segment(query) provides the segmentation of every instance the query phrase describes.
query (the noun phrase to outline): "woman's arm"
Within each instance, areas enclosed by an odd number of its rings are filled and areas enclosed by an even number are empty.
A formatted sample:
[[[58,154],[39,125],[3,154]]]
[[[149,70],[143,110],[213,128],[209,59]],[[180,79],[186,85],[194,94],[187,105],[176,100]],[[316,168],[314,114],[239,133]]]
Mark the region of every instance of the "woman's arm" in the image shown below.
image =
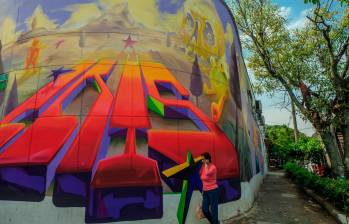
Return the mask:
[[[215,175],[217,171],[215,166],[211,165],[213,166],[208,167],[206,170],[206,174],[207,176],[211,176]]]

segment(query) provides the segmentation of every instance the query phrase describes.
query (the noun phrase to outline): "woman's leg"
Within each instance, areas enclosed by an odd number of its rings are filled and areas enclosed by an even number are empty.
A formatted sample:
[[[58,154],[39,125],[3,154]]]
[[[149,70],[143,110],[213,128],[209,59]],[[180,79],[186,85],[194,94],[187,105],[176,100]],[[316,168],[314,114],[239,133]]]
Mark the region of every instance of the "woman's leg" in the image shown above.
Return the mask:
[[[210,192],[207,192],[203,191],[203,195],[202,210],[205,216],[209,221],[210,223],[214,223],[212,221],[212,217],[210,211]]]
[[[211,192],[210,202],[211,210],[211,216],[212,220],[211,223],[213,224],[217,224],[219,223],[218,216],[218,207],[219,193],[219,189],[217,188]]]

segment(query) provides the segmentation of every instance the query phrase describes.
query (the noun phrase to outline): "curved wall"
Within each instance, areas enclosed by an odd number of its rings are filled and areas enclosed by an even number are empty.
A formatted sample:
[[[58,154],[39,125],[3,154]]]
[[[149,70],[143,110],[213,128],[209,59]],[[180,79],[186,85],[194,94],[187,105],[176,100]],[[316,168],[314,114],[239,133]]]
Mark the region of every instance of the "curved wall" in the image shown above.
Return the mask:
[[[202,187],[190,178],[186,189],[182,180],[163,176],[162,171],[186,161],[188,150],[195,157],[206,151],[210,152],[217,167],[220,192],[220,203],[240,211],[250,205],[264,171],[264,144],[255,116],[253,95],[241,53],[241,48],[236,28],[229,11],[222,1],[200,0],[175,1],[159,0],[74,0],[70,1],[54,0],[0,0],[0,119],[0,200],[21,201],[41,201],[47,196],[52,196],[53,204],[58,207],[84,207],[86,222],[102,222],[132,220],[157,219],[163,222],[171,222],[178,206],[180,194],[186,205],[177,209],[179,222],[185,222],[188,212],[201,197],[196,190]],[[193,220],[193,214],[189,211],[188,220]]]

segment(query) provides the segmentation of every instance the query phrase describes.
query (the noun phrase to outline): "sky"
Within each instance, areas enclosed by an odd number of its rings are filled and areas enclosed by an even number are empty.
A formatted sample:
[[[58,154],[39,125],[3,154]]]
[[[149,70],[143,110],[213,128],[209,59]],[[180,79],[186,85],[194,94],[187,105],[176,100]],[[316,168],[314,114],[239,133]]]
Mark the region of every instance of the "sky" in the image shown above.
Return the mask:
[[[279,103],[283,101],[283,94],[271,97],[266,94],[261,95],[257,95],[256,98],[262,101],[263,109],[263,114],[265,118],[266,124],[270,125],[285,124],[293,129],[293,123],[291,117],[290,108],[286,109],[280,109]],[[288,21],[288,27],[291,29],[303,26],[306,18],[305,18],[307,10],[311,7],[311,5],[305,4],[303,0],[273,0],[274,3],[280,6],[283,14],[287,17]],[[315,133],[313,126],[308,122],[304,122],[298,115],[297,123],[299,131],[304,133],[309,136]],[[248,75],[250,75],[253,83],[253,74],[250,70]]]

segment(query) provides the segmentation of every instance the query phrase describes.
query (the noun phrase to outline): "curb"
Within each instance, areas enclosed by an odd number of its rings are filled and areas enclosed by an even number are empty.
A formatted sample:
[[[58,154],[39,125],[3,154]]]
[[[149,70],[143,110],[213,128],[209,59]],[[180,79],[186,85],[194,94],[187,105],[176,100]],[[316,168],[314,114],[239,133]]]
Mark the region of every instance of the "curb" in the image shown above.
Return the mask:
[[[235,222],[240,220],[246,217],[251,213],[254,208],[256,204],[257,198],[259,197],[260,189],[265,180],[266,177],[269,172],[269,170],[263,177],[260,184],[258,188],[258,190],[255,196],[254,197],[253,201],[251,202],[251,206],[249,208],[242,212],[239,211],[237,215],[229,218],[227,219],[221,220],[221,222],[222,224],[227,223]]]
[[[328,202],[322,197],[317,194],[313,191],[307,188],[303,187],[301,187],[307,195],[308,195],[312,198],[319,204],[335,219],[337,223],[342,224],[348,224],[349,222],[349,217],[347,216],[342,212],[336,209],[333,205]]]
[[[235,216],[228,219],[222,220],[221,219],[221,223],[229,223],[233,222],[238,221],[246,217],[251,213],[253,208],[254,208],[256,200],[254,200],[251,207],[245,211],[244,212],[238,213],[239,214]]]

